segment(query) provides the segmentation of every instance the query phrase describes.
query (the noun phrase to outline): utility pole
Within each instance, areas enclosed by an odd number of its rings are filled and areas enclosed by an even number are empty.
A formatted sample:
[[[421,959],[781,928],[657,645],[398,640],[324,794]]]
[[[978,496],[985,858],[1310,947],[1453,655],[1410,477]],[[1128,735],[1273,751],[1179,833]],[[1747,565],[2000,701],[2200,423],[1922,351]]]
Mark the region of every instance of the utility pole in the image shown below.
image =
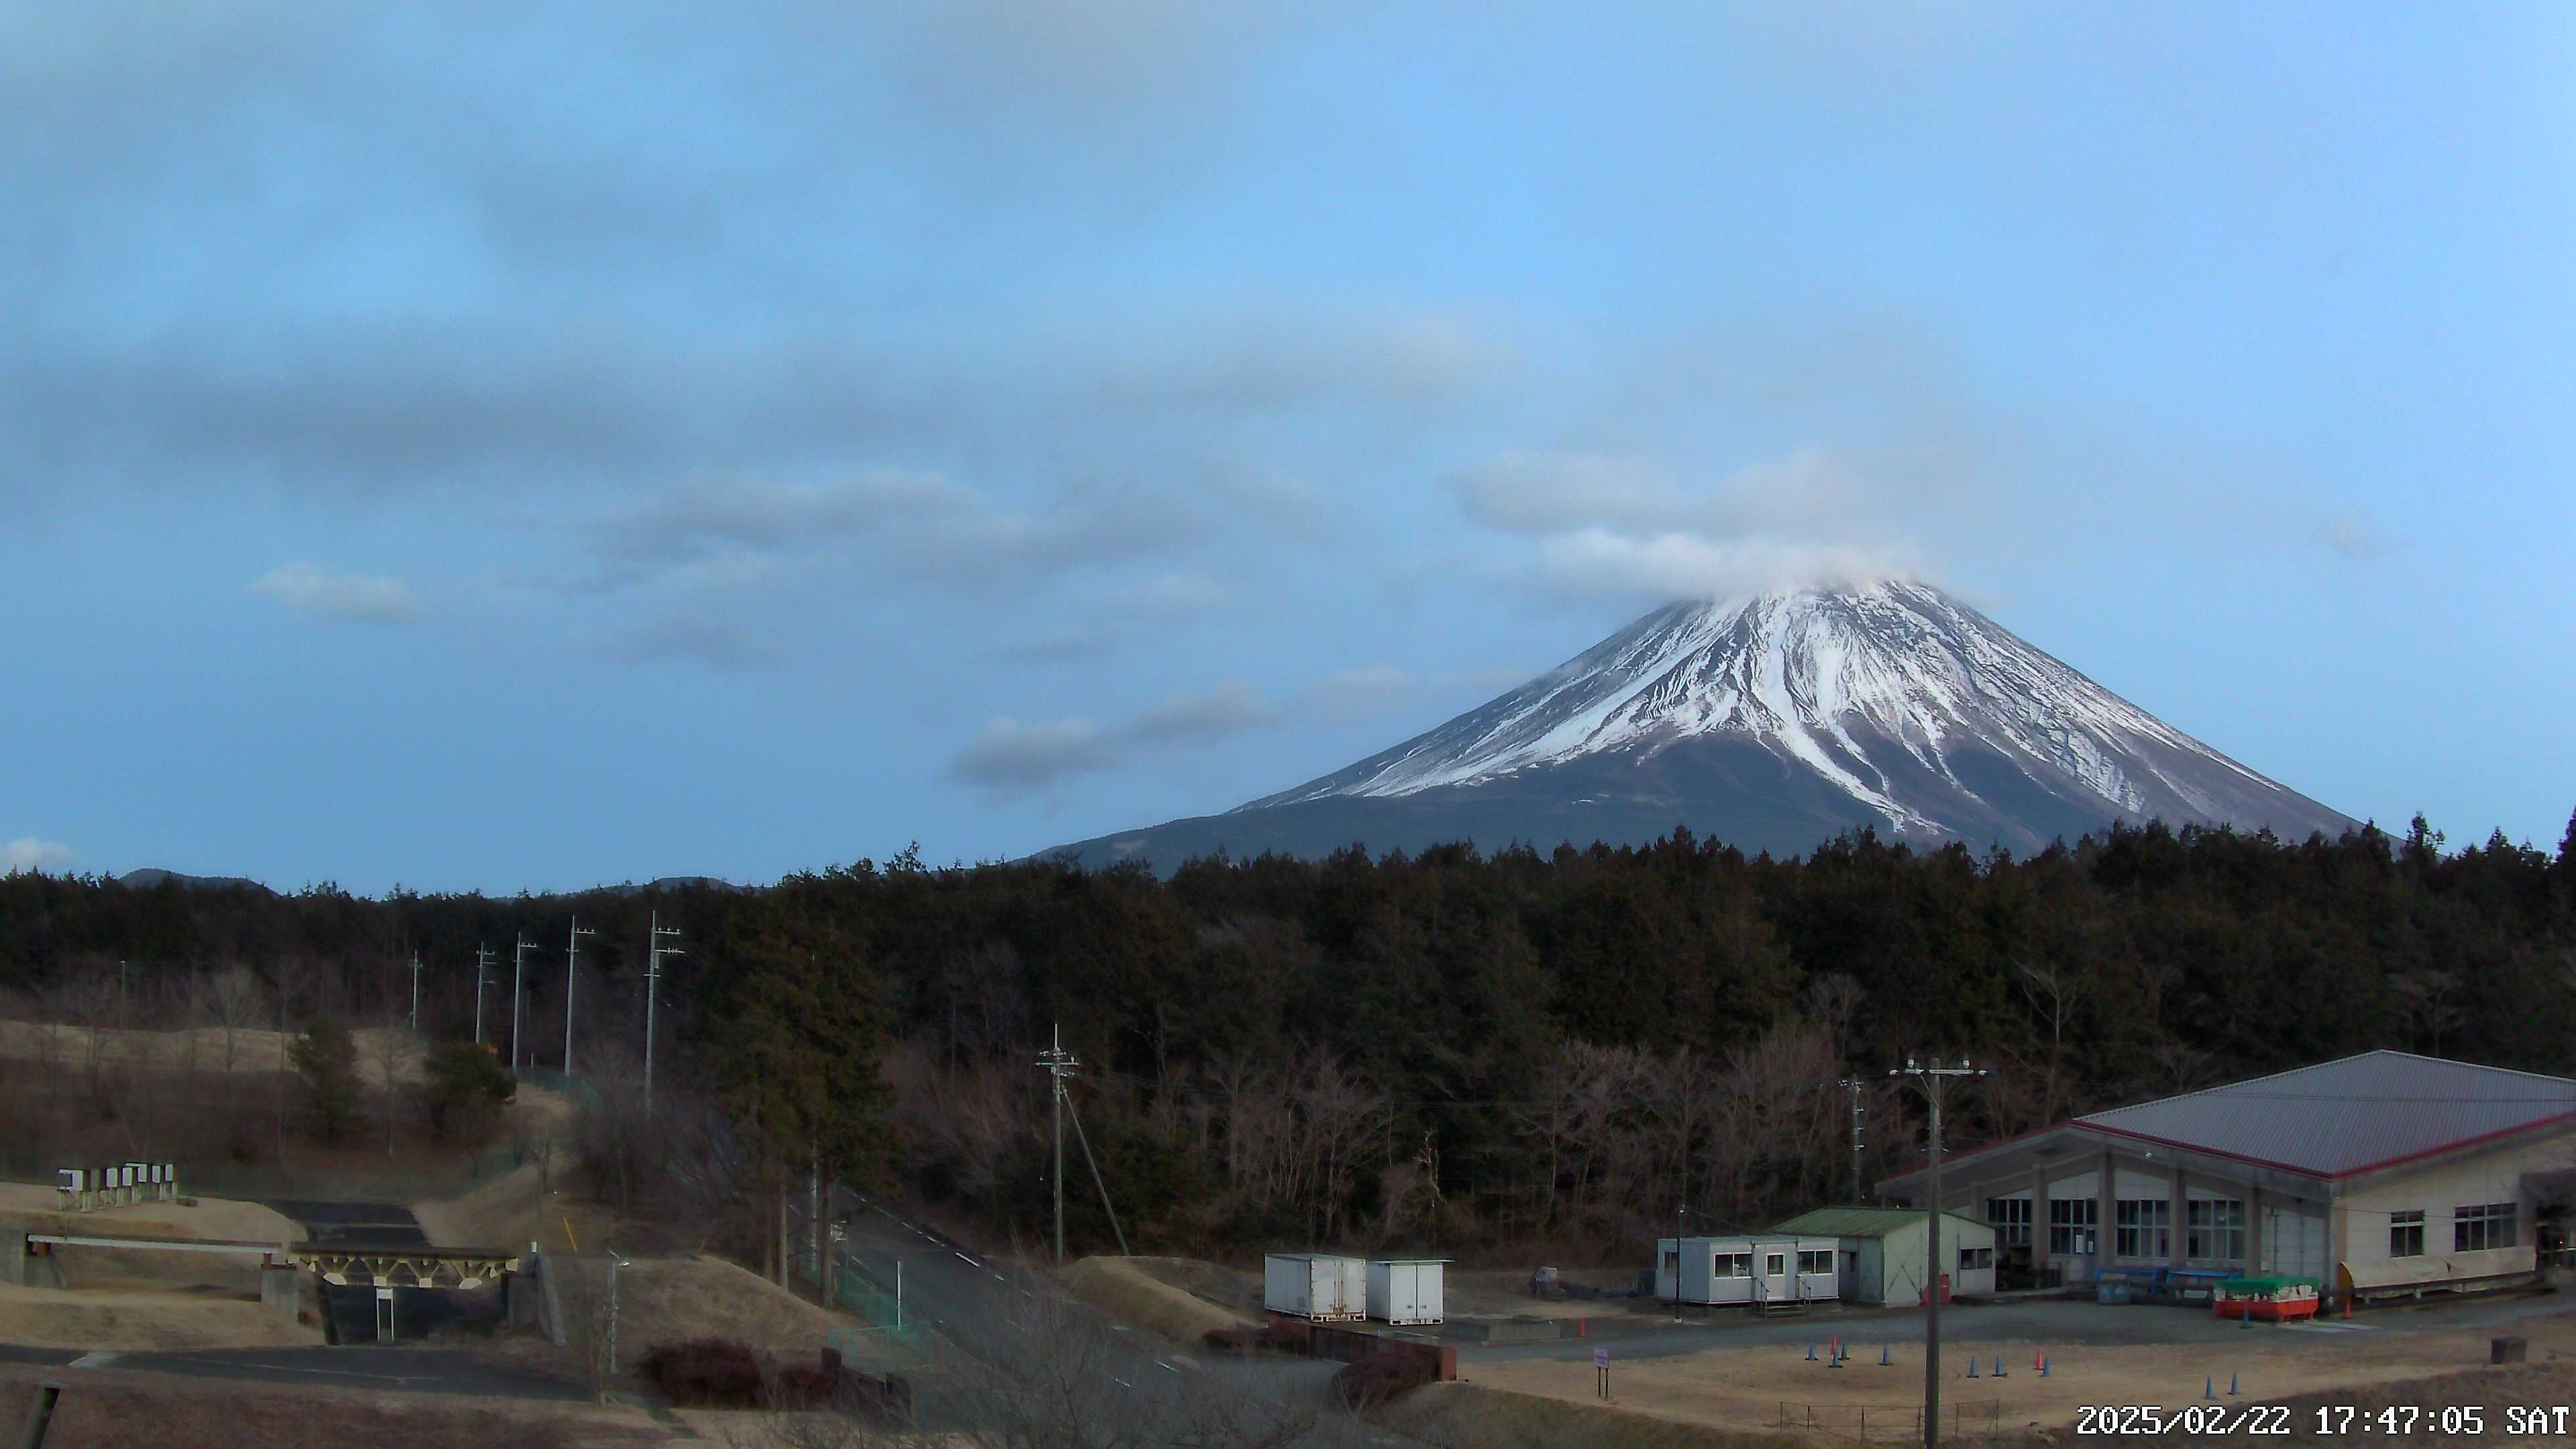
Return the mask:
[[[565,1038],[563,1058],[563,1071],[568,1079],[573,1069],[573,1022],[575,970],[580,939],[585,936],[597,936],[596,928],[580,928],[575,915],[568,938],[567,957],[567,984],[565,1002]]]
[[[1682,1304],[1683,1220],[1688,1211],[1685,1205],[1677,1203],[1675,1246],[1673,1256],[1674,1288],[1673,1305],[1675,1325],[1682,1323]]]
[[[478,1045],[483,1044],[483,1010],[487,968],[494,963],[495,953],[479,941],[476,950],[475,1019],[474,1041]]]
[[[653,1086],[654,1012],[660,960],[663,956],[687,954],[679,948],[662,944],[665,937],[677,938],[681,933],[677,928],[661,928],[658,923],[658,911],[651,916],[648,939],[647,1000],[647,1034],[645,1060],[644,1104],[648,1117],[651,1111]]]
[[[1863,1156],[1863,1119],[1865,1114],[1862,1093],[1866,1084],[1863,1078],[1844,1078],[1839,1084],[1851,1093],[1852,1132],[1851,1144],[1855,1191],[1853,1201],[1856,1206],[1867,1206],[1868,1194],[1862,1166]]]
[[[411,983],[410,1031],[417,1037],[418,1031],[419,980],[422,967],[417,951],[412,952],[410,963]]]
[[[1982,1078],[1991,1074],[1985,1069],[1973,1068],[1964,1058],[1954,1066],[1944,1067],[1936,1056],[1928,1066],[1919,1066],[1910,1056],[1903,1068],[1890,1070],[1889,1077],[1911,1076],[1926,1094],[1931,1109],[1927,1143],[1929,1164],[1929,1206],[1927,1216],[1926,1339],[1924,1449],[1937,1449],[1940,1430],[1938,1419],[1940,1379],[1939,1315],[1942,1279],[1940,1246],[1942,1134],[1942,1111],[1946,1080],[1956,1077]]]
[[[1059,1023],[1055,1028],[1053,1046],[1038,1053],[1037,1065],[1050,1073],[1053,1079],[1054,1216],[1056,1261],[1058,1268],[1062,1266],[1065,1251],[1063,1184],[1063,1116],[1066,1098],[1066,1082],[1079,1065],[1078,1059],[1061,1046],[1061,1031]]]
[[[524,989],[525,956],[528,951],[536,948],[536,943],[528,939],[523,932],[516,934],[514,952],[513,1004],[511,1032],[511,1071],[514,1078],[519,1071],[521,1058],[520,1049],[521,1018]]]

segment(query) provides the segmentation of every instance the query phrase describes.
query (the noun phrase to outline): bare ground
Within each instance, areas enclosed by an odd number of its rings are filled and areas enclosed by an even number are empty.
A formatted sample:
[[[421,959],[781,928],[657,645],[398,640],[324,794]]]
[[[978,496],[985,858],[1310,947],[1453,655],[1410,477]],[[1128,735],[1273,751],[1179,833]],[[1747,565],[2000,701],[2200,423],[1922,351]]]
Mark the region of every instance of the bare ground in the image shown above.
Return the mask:
[[[66,1384],[46,1441],[46,1449],[121,1449],[139,1443],[186,1446],[190,1449],[296,1449],[322,1442],[428,1449],[613,1449],[666,1443],[667,1433],[640,1410],[512,1404],[506,1410],[481,1407],[448,1396],[254,1387],[105,1369],[66,1371],[0,1366],[0,1422],[14,1429],[25,1422],[34,1385],[44,1377]]]
[[[1978,1381],[1964,1379],[1965,1354],[1945,1355],[1945,1407],[1975,1411],[1994,1404],[1994,1421],[2007,1431],[2071,1428],[2084,1408],[2107,1404],[2154,1405],[2175,1411],[2202,1402],[2208,1390],[2231,1404],[2324,1394],[2342,1401],[2386,1385],[2450,1374],[2484,1375],[2492,1329],[2327,1333],[2293,1329],[2256,1329],[2240,1344],[2053,1346],[2045,1379],[2032,1370],[2033,1345],[1985,1346]],[[1868,1410],[1872,1426],[1909,1427],[1921,1394],[1922,1348],[1918,1344],[1894,1346],[1888,1368],[1865,1346],[1841,1369],[1806,1359],[1803,1344],[1734,1349],[1612,1363],[1613,1400],[1623,1411],[1746,1434],[1777,1430],[1785,1414],[1848,1439],[1859,1437],[1860,1411]],[[1581,1405],[1597,1403],[1593,1364],[1578,1359],[1478,1363],[1471,1374],[1480,1385]],[[2518,1325],[2537,1361],[2556,1353],[2576,1361],[2576,1317],[2544,1317]],[[1990,1376],[1999,1350],[2009,1376]],[[2225,1398],[2232,1378],[2241,1393]]]

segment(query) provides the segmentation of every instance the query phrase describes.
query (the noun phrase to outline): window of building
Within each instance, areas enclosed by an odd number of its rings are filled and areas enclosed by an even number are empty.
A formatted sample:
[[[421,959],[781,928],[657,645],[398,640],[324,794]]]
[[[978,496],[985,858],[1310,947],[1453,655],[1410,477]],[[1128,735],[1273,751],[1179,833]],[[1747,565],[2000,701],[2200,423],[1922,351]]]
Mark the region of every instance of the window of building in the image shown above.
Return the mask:
[[[1957,1267],[1962,1272],[1975,1270],[1990,1269],[1994,1266],[1994,1249],[1987,1247],[1963,1247],[1958,1250]]]
[[[2049,1253],[2057,1255],[2088,1255],[2096,1252],[2096,1231],[2098,1224],[2098,1200],[2091,1198],[2066,1200],[2051,1200],[2049,1214],[2050,1222]]]
[[[2005,1245],[2027,1245],[2031,1240],[2032,1204],[2029,1198],[1988,1198],[1985,1204],[1987,1222],[1997,1229],[1999,1243]]]
[[[1798,1252],[1799,1270],[1800,1274],[1831,1274],[1834,1270],[1832,1250],[1814,1251],[1802,1250]]]
[[[2187,1257],[2193,1260],[2212,1261],[2242,1261],[2245,1254],[2245,1212],[2242,1200],[2195,1200],[2187,1203]]]
[[[2423,1210],[2393,1211],[2390,1215],[2390,1254],[2391,1258],[2423,1256],[2425,1250],[2425,1215]]]
[[[2454,1211],[2455,1251],[2475,1251],[2516,1246],[2518,1205],[2511,1203],[2456,1207]]]
[[[1785,1256],[1778,1253],[1767,1254],[1767,1264],[1766,1275],[1772,1277],[1782,1276],[1785,1272]]]
[[[1749,1278],[1751,1274],[1751,1253],[1716,1253],[1712,1259],[1712,1276],[1720,1278]]]
[[[2117,1256],[2130,1259],[2163,1260],[2170,1257],[2171,1203],[2169,1198],[2120,1201],[2116,1204],[2117,1219],[2115,1246]]]

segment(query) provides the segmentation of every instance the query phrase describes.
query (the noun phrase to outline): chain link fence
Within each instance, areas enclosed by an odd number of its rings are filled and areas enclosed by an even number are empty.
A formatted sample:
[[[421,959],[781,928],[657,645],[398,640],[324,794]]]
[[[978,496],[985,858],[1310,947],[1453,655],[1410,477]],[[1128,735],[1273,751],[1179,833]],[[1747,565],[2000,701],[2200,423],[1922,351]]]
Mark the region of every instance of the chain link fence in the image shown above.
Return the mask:
[[[1875,1406],[1781,1403],[1776,1427],[1814,1432],[1853,1443],[1921,1443],[1923,1439],[1923,1406]],[[1994,1437],[2000,1432],[2001,1400],[1942,1406],[1943,1437],[1966,1442]]]

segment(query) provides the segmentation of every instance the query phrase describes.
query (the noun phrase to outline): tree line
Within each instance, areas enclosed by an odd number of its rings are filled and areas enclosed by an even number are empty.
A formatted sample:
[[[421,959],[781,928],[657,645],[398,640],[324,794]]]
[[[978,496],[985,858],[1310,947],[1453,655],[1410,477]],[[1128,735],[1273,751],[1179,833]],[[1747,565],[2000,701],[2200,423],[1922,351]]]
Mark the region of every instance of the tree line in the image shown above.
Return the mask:
[[[2403,837],[2365,828],[2335,840],[2127,826],[2029,856],[1906,847],[1861,831],[1799,858],[1750,857],[1682,831],[1646,846],[1199,860],[1169,876],[1032,862],[931,869],[911,851],[741,890],[702,884],[523,898],[198,888],[22,874],[0,881],[0,983],[34,1006],[70,989],[99,1011],[102,983],[248,976],[287,1013],[375,1021],[408,1004],[410,953],[431,963],[421,1013],[450,1037],[471,1017],[475,945],[547,942],[518,1010],[549,1068],[561,1054],[565,930],[595,924],[573,983],[576,1069],[631,1076],[642,1045],[642,961],[649,912],[685,928],[689,953],[662,968],[659,1114],[698,1121],[690,1132],[645,1118],[631,1089],[597,1114],[589,1153],[630,1197],[719,1163],[761,1217],[743,1230],[783,1261],[791,1200],[821,1171],[876,1181],[991,1230],[1036,1236],[1049,1215],[1046,1084],[1032,1056],[1056,1026],[1085,1063],[1074,1087],[1090,1149],[1138,1246],[1205,1253],[1282,1242],[1527,1247],[1622,1258],[1685,1205],[1711,1225],[1752,1225],[1857,1191],[1920,1156],[1920,1131],[1883,1072],[1906,1055],[1970,1053],[1998,1071],[1961,1110],[1954,1143],[2022,1131],[2081,1111],[2384,1046],[2560,1074],[2576,1072],[2576,820],[2554,856],[2502,838],[2456,851],[2419,819]],[[1072,1232],[1105,1243],[1109,1225],[1078,1166],[1066,1192]],[[1866,1110],[1859,1162],[1850,1143],[1854,1104]]]

